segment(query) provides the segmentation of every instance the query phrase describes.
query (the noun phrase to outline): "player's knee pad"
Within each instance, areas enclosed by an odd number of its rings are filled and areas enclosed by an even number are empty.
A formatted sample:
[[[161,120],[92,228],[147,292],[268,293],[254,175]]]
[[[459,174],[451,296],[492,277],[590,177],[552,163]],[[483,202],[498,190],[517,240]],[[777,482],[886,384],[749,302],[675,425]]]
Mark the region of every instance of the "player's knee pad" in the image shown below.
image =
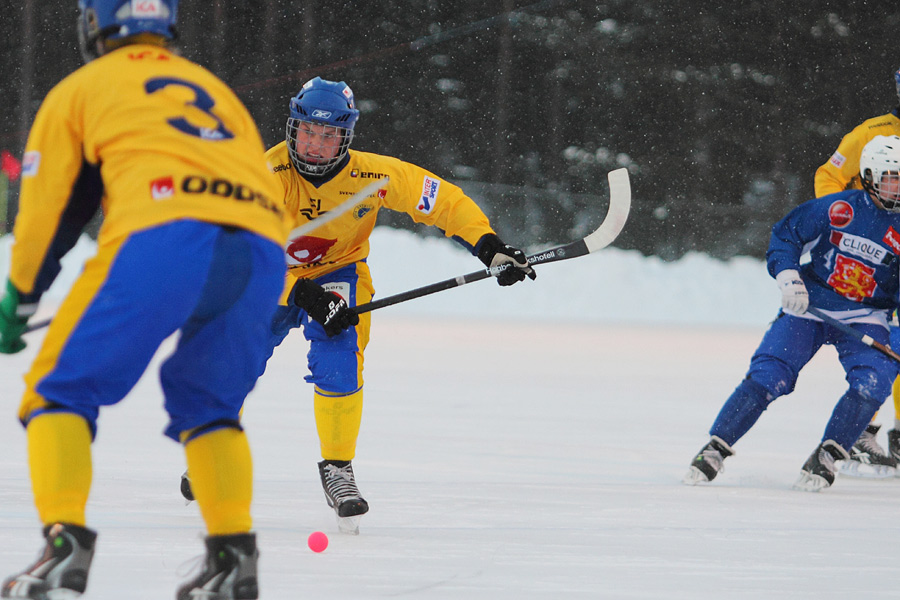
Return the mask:
[[[752,361],[746,381],[751,381],[763,387],[769,396],[768,403],[776,398],[791,393],[794,389],[797,378],[797,372],[786,363],[778,358],[770,356],[755,356]]]
[[[852,370],[848,373],[849,391],[858,393],[861,397],[866,398],[869,403],[876,403],[879,408],[884,400],[891,394],[893,385],[893,377],[894,373],[886,373],[870,368],[857,368]]]

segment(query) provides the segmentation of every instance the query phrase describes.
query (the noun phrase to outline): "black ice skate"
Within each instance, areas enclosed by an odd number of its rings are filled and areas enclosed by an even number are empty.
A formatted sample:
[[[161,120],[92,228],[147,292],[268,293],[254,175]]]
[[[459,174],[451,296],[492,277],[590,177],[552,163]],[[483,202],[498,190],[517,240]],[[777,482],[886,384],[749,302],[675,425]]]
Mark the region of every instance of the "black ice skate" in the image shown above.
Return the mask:
[[[177,594],[177,600],[255,600],[259,597],[257,574],[258,553],[255,534],[248,533],[218,536],[208,536],[205,541],[207,551],[203,571],[194,579],[181,587]]]
[[[185,499],[187,504],[195,500],[192,490],[191,485],[191,481],[187,470],[181,475],[180,490],[182,495]]]
[[[863,432],[850,450],[850,459],[840,463],[840,474],[849,476],[871,478],[886,478],[893,477],[897,474],[898,460],[883,449],[877,442],[877,435],[880,429],[880,425],[870,423]]]
[[[57,523],[44,528],[43,534],[46,539],[46,546],[38,560],[25,571],[6,580],[3,585],[0,597],[7,598],[25,598],[35,600],[78,596],[85,591],[97,533],[89,529],[75,525]]]
[[[794,490],[817,492],[831,486],[835,480],[836,461],[849,459],[849,454],[838,444],[832,440],[826,440],[819,445],[803,465],[800,476],[793,486]]]
[[[368,503],[361,496],[356,484],[352,466],[349,461],[324,460],[318,463],[322,485],[329,506],[334,509],[338,519],[338,526],[342,533],[359,534],[358,524],[361,516],[369,510]]]
[[[683,484],[690,485],[711,481],[720,473],[724,471],[724,459],[735,454],[733,449],[723,440],[717,436],[713,435],[710,440],[693,459],[689,470],[683,479]]]
[[[900,429],[892,429],[888,431],[888,448],[891,455],[896,460],[900,461]]]

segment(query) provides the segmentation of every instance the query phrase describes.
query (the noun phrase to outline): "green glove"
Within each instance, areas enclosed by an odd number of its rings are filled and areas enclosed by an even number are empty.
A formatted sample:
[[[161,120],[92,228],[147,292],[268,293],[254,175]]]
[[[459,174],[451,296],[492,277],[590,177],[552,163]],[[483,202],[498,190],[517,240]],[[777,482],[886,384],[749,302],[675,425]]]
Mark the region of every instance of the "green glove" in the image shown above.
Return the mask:
[[[14,354],[25,348],[26,344],[22,337],[27,324],[28,316],[20,316],[21,310],[19,304],[20,294],[12,282],[8,280],[6,286],[6,293],[0,302],[0,353],[7,354]],[[30,310],[29,315],[35,311]]]

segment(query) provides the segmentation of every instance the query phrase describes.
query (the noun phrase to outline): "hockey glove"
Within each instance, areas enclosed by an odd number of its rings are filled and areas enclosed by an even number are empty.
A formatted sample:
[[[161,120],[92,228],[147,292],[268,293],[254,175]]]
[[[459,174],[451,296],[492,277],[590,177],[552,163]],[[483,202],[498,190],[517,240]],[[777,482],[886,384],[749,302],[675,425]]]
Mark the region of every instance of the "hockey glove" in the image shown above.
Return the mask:
[[[331,337],[338,335],[344,330],[358,324],[360,319],[357,314],[340,295],[325,290],[317,283],[308,279],[298,279],[293,288],[290,295],[291,301],[300,308],[306,311],[311,318],[322,325],[327,335]]]
[[[778,273],[775,278],[782,295],[782,308],[787,313],[797,315],[801,315],[807,311],[809,304],[809,295],[806,287],[798,271],[793,269],[787,269]]]
[[[6,293],[0,302],[0,353],[7,354],[14,354],[25,348],[27,343],[21,338],[25,331],[28,319],[35,311],[36,305],[30,304],[20,305],[20,293],[11,281],[7,280]]]
[[[497,279],[499,285],[508,286],[524,280],[526,276],[533,280],[537,277],[533,268],[529,266],[525,254],[520,250],[504,243],[494,234],[484,234],[476,245],[478,258],[489,268]]]

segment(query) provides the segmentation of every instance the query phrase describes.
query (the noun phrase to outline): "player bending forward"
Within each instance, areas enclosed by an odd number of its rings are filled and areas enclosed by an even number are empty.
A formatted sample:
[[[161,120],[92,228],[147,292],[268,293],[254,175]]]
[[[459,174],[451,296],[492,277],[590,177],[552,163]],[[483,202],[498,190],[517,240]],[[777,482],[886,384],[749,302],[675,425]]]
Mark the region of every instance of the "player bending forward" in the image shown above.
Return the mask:
[[[284,292],[271,327],[270,355],[292,329],[302,327],[309,344],[307,381],[314,384],[314,410],[323,461],[317,465],[328,505],[334,508],[343,531],[356,533],[360,516],[368,511],[368,504],[358,490],[352,465],[361,423],[363,399],[363,359],[370,332],[370,313],[357,315],[352,307],[371,301],[374,289],[368,266],[369,240],[381,207],[406,213],[416,222],[436,226],[490,267],[509,266],[498,275],[498,284],[505,286],[536,276],[522,251],[500,241],[480,208],[456,186],[419,167],[396,158],[349,149],[359,115],[351,88],[343,82],[332,82],[317,77],[305,83],[297,95],[290,100],[285,141],[268,150],[267,160],[283,186],[286,209],[299,226],[337,207],[376,179],[390,178],[386,188],[359,201],[349,212],[309,234],[289,241],[287,249],[289,271]],[[187,499],[191,499],[190,482],[185,478],[181,489]]]
[[[254,385],[266,358],[266,332],[284,281],[283,247],[288,231],[277,186],[266,166],[263,144],[251,116],[229,88],[208,71],[166,48],[175,35],[177,0],[81,0],[78,21],[82,50],[90,62],[53,87],[39,109],[27,141],[21,198],[6,294],[0,305],[0,352],[13,353],[24,349],[23,331],[41,296],[61,270],[59,260],[74,244],[99,205],[105,213],[95,256],[89,260],[57,312],[28,374],[18,417],[26,428],[32,487],[45,542],[37,562],[3,582],[1,597],[40,600],[72,597],[86,590],[97,534],[86,526],[86,508],[92,480],[92,445],[102,407],[120,402],[138,381],[162,342],[179,331],[177,345],[159,369],[169,419],[165,434],[183,445],[207,534],[204,568],[177,591],[178,600],[257,599],[257,539],[251,530],[252,462],[248,442],[238,419],[242,402]],[[141,595],[124,588],[116,597]]]
[[[782,295],[782,308],[752,358],[747,375],[722,407],[710,430],[711,439],[694,458],[683,482],[690,484],[710,481],[723,471],[724,459],[734,454],[733,446],[753,426],[770,403],[793,390],[798,374],[823,344],[835,345],[850,387],[835,406],[820,443],[803,466],[794,488],[814,492],[830,486],[835,480],[835,461],[848,460],[848,452],[889,394],[899,366],[877,350],[807,314],[810,304],[883,344],[888,344],[888,317],[898,304],[898,257],[900,253],[900,136],[877,136],[864,147],[859,161],[863,190],[851,190],[814,199],[800,205],[774,226],[767,255],[768,270],[775,278]],[[812,261],[800,266],[800,257],[808,249]]]

